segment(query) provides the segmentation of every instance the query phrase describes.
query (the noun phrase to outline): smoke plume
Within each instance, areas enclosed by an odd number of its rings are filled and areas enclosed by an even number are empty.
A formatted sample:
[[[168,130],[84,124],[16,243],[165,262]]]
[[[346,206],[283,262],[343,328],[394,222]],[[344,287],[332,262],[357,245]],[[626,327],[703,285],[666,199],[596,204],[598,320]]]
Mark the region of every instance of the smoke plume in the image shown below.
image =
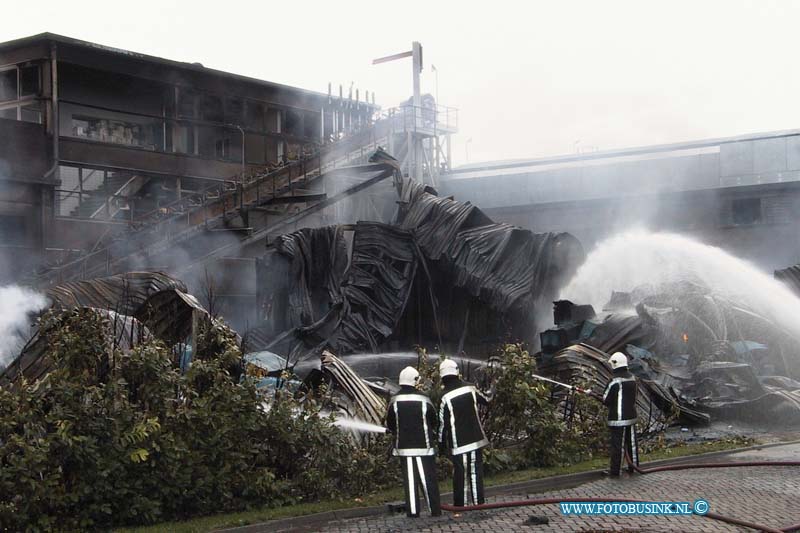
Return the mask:
[[[0,369],[4,368],[17,354],[28,337],[29,314],[40,311],[48,305],[45,297],[35,291],[14,285],[8,286],[0,286]]]
[[[677,234],[651,232],[644,230],[633,230],[612,237],[601,243],[592,251],[569,284],[562,290],[561,297],[577,303],[589,303],[599,310],[610,298],[612,291],[630,291],[638,286],[652,286],[685,280],[698,282],[719,295],[740,303],[770,319],[800,337],[800,299],[787,287],[754,265],[723,250]]]

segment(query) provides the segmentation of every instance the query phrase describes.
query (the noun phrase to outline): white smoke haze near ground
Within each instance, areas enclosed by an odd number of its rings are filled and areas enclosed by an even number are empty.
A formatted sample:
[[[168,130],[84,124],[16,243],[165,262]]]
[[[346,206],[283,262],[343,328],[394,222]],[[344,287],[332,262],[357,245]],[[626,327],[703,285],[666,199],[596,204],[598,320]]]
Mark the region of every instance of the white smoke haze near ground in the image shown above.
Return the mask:
[[[47,299],[42,295],[32,290],[14,285],[0,286],[0,368],[4,368],[18,353],[22,346],[27,340],[30,330],[29,313],[35,313],[47,307]]]
[[[650,232],[641,228],[616,235],[598,244],[561,293],[560,298],[579,304],[592,304],[598,313],[608,301],[613,291],[629,291],[638,286],[683,280],[696,280],[706,285],[716,293],[738,302],[771,319],[793,333],[800,335],[800,298],[771,275],[751,264],[720,249],[677,234]]]

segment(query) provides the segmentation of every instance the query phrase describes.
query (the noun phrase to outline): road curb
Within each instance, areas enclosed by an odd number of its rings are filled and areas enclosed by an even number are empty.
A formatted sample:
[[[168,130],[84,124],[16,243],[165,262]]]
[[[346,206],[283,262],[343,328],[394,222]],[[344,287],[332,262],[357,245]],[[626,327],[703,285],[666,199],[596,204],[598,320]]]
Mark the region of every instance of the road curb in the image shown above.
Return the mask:
[[[268,521],[244,526],[215,530],[220,533],[308,532],[328,523],[349,519],[362,518],[387,514],[387,504],[378,506],[349,508]],[[575,487],[584,483],[599,479],[601,470],[592,470],[583,472],[553,476],[485,488],[485,496],[527,493],[531,494]],[[762,444],[680,457],[662,459],[641,464],[647,468],[660,466],[684,464],[698,462],[708,462],[708,459],[720,458],[738,453],[782,446],[800,444],[800,440]],[[441,498],[451,497],[453,493],[443,493]]]

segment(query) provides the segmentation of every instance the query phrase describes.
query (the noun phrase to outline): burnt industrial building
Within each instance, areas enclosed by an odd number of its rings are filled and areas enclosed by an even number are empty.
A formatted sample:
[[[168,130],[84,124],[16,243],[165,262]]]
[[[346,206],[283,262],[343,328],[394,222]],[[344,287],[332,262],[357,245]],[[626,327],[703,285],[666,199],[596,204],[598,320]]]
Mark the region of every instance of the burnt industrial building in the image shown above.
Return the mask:
[[[255,260],[263,256],[276,237],[299,229],[365,221],[390,222],[396,204],[393,178],[411,174],[430,183],[449,166],[450,137],[457,129],[457,110],[437,105],[430,95],[388,110],[376,107],[374,92],[328,87],[327,93],[309,91],[210,69],[196,63],[181,63],[50,34],[43,34],[0,44],[0,200],[0,280],[11,280],[42,288],[71,280],[90,279],[133,271],[164,271],[181,278],[195,293],[212,290],[219,312],[241,329],[258,322]],[[368,161],[380,146],[395,156],[372,163]]]
[[[321,149],[370,126],[377,108],[365,95],[333,95],[310,91],[205,68],[200,63],[182,63],[121,50],[51,34],[42,34],[0,44],[0,248],[6,264],[0,269],[7,278],[41,265],[64,264],[101,247],[121,227],[161,213],[183,198],[224,184],[231,189],[249,174],[268,171],[319,154]]]

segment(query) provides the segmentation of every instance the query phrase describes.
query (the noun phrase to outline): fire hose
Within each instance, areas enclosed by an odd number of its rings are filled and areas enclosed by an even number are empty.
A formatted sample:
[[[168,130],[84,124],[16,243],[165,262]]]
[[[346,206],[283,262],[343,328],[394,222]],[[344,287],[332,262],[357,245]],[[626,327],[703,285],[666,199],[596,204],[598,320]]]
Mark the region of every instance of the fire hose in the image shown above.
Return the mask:
[[[629,465],[638,473],[642,475],[659,472],[694,469],[747,467],[786,466],[800,466],[800,461],[758,461],[715,463],[695,463],[663,466],[650,468],[642,468],[634,464],[626,453],[626,459]],[[457,506],[445,504],[441,504],[441,509],[452,512],[462,512],[526,506],[532,506],[565,503],[597,502],[597,498],[574,497],[570,498],[544,498],[471,505],[467,506]],[[710,512],[697,515],[731,524],[769,533],[788,533],[800,530],[800,523],[781,528],[775,528]],[[540,376],[533,377],[580,392],[589,394],[590,391]],[[613,500],[628,503],[651,503],[646,500],[621,498]]]
[[[452,512],[461,512],[525,506],[531,506],[564,503],[596,502],[597,498],[586,498],[576,497],[568,498],[563,497],[559,498],[545,498],[481,504],[460,507],[441,503],[441,509]],[[646,474],[658,472],[691,469],[744,467],[785,466],[800,466],[800,461],[773,461],[755,462],[708,463],[697,463],[678,465],[670,465],[645,469],[641,468],[637,465],[632,465],[636,472],[640,474]],[[736,525],[770,533],[788,533],[800,530],[800,524],[791,525],[780,529],[762,525],[710,512],[698,516],[700,516]],[[613,500],[628,503],[649,503],[649,500],[619,498]],[[632,464],[629,458],[627,463]]]

